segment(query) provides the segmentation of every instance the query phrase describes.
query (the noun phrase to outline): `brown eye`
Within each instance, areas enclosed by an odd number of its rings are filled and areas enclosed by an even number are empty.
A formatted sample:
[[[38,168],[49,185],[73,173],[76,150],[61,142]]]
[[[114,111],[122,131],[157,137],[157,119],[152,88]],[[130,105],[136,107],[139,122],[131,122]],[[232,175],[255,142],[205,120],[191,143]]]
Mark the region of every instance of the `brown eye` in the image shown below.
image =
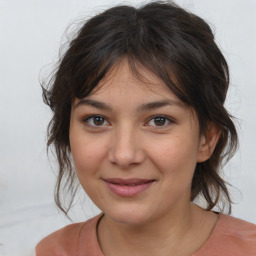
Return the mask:
[[[98,127],[105,126],[109,124],[104,117],[97,115],[94,115],[87,117],[82,121],[87,125],[93,127]]]
[[[175,122],[170,118],[165,116],[161,116],[161,115],[159,116],[155,116],[150,119],[147,123],[148,126],[159,127],[166,127],[171,124]]]
[[[96,126],[101,125],[104,123],[104,118],[103,117],[95,116],[97,117],[93,117],[93,122]]]
[[[162,117],[156,117],[155,119],[154,117],[154,122],[156,126],[163,126],[166,122],[166,118]]]

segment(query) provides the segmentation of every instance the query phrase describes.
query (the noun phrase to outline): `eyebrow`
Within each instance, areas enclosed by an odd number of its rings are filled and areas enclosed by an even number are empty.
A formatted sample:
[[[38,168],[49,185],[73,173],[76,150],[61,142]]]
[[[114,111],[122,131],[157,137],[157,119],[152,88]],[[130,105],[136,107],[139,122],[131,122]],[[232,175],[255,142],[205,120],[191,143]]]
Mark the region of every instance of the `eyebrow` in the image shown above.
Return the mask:
[[[166,100],[159,101],[153,102],[151,102],[143,104],[137,108],[138,113],[139,112],[143,112],[160,108],[166,106],[176,106],[184,108],[185,105],[181,102],[176,101],[168,99]]]
[[[143,104],[137,108],[138,113],[139,112],[143,112],[160,108],[166,106],[177,106],[182,108],[186,107],[184,103],[168,99],[166,100],[151,102]],[[94,107],[98,109],[110,111],[113,111],[113,108],[107,104],[102,102],[90,99],[82,99],[73,107],[76,108],[82,105],[86,105]]]
[[[102,102],[90,99],[82,99],[73,107],[76,108],[82,105],[87,105],[97,108],[97,109],[106,110],[112,111],[114,109],[108,105]]]

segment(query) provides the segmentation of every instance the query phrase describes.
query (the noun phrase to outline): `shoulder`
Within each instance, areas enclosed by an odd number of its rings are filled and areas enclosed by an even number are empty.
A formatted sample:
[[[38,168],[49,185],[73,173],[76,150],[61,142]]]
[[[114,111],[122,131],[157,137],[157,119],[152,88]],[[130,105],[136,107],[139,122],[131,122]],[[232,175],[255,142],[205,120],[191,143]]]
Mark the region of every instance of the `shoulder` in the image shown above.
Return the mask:
[[[72,224],[65,227],[49,235],[43,239],[37,244],[36,249],[36,256],[45,256],[49,255],[56,256],[60,256],[73,255],[77,250],[77,242],[79,237],[79,233],[83,225],[83,223],[75,223],[77,224]]]
[[[215,234],[216,242],[218,241],[218,243],[223,251],[229,251],[235,255],[245,255],[249,256],[256,255],[256,225],[240,219],[230,216],[224,214],[220,214],[219,220],[216,226]]]
[[[221,255],[230,256],[256,256],[256,225],[252,223],[220,213],[219,218],[210,236],[207,241],[200,250],[193,254],[193,256],[206,256],[204,255],[213,256],[217,256]]]
[[[87,232],[85,233],[90,237],[90,233],[94,232],[94,227],[96,227],[99,216],[97,216],[91,219],[90,219],[85,222],[72,224],[60,229],[49,235],[40,241],[37,245],[35,249],[36,253],[36,256],[71,256],[69,255],[75,256],[79,256],[79,241],[81,233]]]
[[[244,239],[248,240],[254,239],[254,242],[256,242],[256,225],[247,221],[230,216],[223,214],[221,214],[220,217],[220,224],[222,232],[238,238],[243,240]]]

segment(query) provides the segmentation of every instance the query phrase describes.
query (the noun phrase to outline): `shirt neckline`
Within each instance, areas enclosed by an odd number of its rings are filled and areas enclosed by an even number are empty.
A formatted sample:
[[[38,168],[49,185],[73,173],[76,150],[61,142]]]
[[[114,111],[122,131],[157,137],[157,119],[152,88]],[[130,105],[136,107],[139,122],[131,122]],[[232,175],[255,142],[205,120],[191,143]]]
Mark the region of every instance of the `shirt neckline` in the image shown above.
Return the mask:
[[[87,254],[83,252],[89,252],[88,253],[88,255],[92,255],[90,254],[95,251],[97,256],[104,256],[104,255],[100,247],[97,229],[98,231],[98,226],[101,220],[105,214],[102,212],[89,221],[88,226],[85,230],[81,230],[80,234],[81,232],[79,247],[79,251],[84,253],[80,255],[84,255],[87,256]],[[190,256],[199,256],[202,252],[207,250],[207,248],[212,242],[216,238],[216,234],[218,233],[222,223],[224,214],[216,212],[215,213],[219,215],[218,219],[211,233],[205,243],[195,252]],[[81,241],[89,241],[86,244]],[[89,249],[88,247],[89,244]]]

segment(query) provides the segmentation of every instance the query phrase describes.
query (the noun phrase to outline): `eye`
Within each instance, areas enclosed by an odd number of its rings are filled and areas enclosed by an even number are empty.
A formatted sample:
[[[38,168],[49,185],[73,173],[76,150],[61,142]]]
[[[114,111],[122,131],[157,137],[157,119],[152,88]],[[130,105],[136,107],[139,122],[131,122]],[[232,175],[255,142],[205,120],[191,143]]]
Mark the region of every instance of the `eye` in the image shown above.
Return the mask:
[[[95,127],[100,127],[108,125],[109,123],[103,116],[97,115],[91,115],[83,119],[83,122],[87,124],[88,126]]]
[[[147,124],[147,125],[152,126],[164,127],[169,125],[174,122],[171,118],[164,116],[158,115],[160,116],[155,116],[148,121]]]

